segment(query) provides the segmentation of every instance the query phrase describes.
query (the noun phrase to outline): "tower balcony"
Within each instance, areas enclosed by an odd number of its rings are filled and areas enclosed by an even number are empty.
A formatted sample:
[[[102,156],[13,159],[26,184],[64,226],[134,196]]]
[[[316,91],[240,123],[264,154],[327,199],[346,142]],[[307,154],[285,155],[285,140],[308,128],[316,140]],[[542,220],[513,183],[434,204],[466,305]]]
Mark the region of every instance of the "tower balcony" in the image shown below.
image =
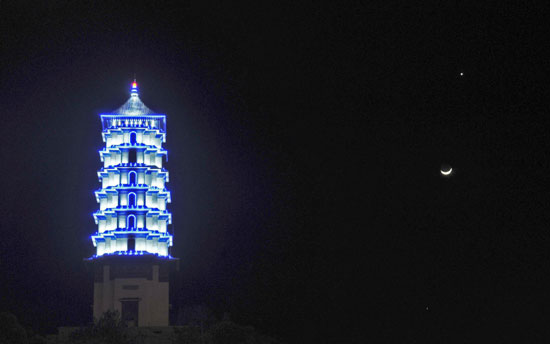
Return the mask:
[[[128,128],[125,129],[120,128],[116,129],[108,129],[103,131],[102,134],[103,142],[105,142],[107,147],[125,143],[142,143],[148,145],[152,145],[160,148],[165,141],[166,143],[166,133],[158,129]]]
[[[148,153],[154,152],[158,152],[161,154],[167,154],[167,151],[161,147],[139,143],[123,143],[121,144],[114,144],[104,148],[100,150],[100,154],[110,152],[116,152],[120,153],[123,150],[131,149],[133,148],[138,149],[144,151]]]
[[[100,205],[100,210],[105,211],[110,210],[114,210],[118,208],[123,209],[134,209],[138,210],[143,208],[147,208],[152,210],[157,209],[162,211],[166,210],[166,205],[171,202],[171,193],[165,189],[158,189],[156,190],[151,187],[138,188],[137,186],[122,186],[118,187],[110,187],[106,189],[102,189],[95,192],[96,200]]]
[[[141,251],[150,254],[156,254],[164,256],[168,255],[168,248],[172,246],[173,242],[173,238],[171,234],[167,233],[161,233],[153,231],[144,231],[140,229],[118,230],[101,233],[95,233],[91,238],[95,248],[97,246],[97,256],[114,253],[118,251],[127,252],[132,252]]]
[[[144,166],[124,166],[126,167],[102,168],[97,172],[98,178],[104,188],[121,185],[146,185],[163,188],[166,182],[169,182],[169,173],[164,169],[156,167]]]
[[[109,253],[105,253],[101,255],[94,255],[91,257],[87,259],[90,260],[95,260],[101,258],[105,259],[107,257],[112,257],[117,256],[121,257],[132,256],[145,256],[145,257],[149,256],[157,258],[160,258],[172,261],[177,261],[178,259],[179,258],[175,258],[168,254],[169,255],[161,255],[157,253],[153,253],[146,251],[116,251]]]
[[[161,168],[164,161],[167,161],[168,157],[168,153],[165,149],[152,146],[148,146],[144,145],[140,146],[134,145],[130,145],[126,146],[116,146],[103,149],[99,151],[100,159],[104,164],[104,168],[115,166],[119,164],[128,163],[145,164],[145,166],[154,166]]]
[[[101,117],[102,127],[103,131],[116,129],[137,128],[151,129],[158,130],[165,133],[166,123],[166,116],[162,114],[157,114],[139,115],[137,112],[135,115],[129,113],[128,115],[110,114],[102,114]]]
[[[146,184],[127,184],[125,185],[110,186],[108,187],[99,189],[94,192],[97,194],[106,194],[112,191],[119,192],[122,190],[133,190],[137,191],[141,190],[150,194],[154,193],[159,194],[170,196],[170,191],[165,188],[160,188],[155,186],[151,186]]]
[[[130,164],[126,163],[122,164],[120,164],[112,166],[106,167],[101,167],[98,171],[98,177],[100,173],[116,172],[120,172],[121,169],[124,168],[132,167],[141,168],[147,171],[147,173],[151,173],[155,172],[160,173],[166,173],[168,176],[168,170],[154,166],[147,165],[140,163],[141,164],[134,163]]]

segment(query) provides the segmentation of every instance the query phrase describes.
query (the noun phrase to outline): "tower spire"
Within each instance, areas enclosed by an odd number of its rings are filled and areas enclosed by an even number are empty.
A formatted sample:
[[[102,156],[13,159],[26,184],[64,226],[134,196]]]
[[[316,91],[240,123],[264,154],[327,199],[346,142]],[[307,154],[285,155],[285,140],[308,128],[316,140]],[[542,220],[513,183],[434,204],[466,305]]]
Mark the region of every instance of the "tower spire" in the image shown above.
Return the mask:
[[[131,95],[132,97],[135,96],[137,97],[138,95],[138,88],[136,79],[135,77],[135,73],[134,76],[134,80],[132,84],[131,91]]]

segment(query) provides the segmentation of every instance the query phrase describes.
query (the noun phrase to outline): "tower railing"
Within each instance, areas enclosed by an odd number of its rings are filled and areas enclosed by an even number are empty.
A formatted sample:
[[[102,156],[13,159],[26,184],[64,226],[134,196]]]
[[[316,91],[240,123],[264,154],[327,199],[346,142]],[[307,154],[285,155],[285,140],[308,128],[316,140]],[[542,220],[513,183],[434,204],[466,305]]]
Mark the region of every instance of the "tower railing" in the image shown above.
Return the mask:
[[[102,114],[101,116],[102,128],[104,131],[109,129],[126,128],[136,128],[157,129],[161,131],[161,132],[165,132],[166,124],[166,116],[162,114],[152,115],[126,116],[114,114]]]

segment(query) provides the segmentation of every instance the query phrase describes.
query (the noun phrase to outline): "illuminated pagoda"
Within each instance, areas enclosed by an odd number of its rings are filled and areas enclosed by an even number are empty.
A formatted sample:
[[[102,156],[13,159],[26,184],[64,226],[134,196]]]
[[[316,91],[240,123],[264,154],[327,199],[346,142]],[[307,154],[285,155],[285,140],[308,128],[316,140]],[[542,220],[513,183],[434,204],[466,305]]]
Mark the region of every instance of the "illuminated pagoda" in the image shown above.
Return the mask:
[[[171,196],[165,185],[169,178],[168,172],[163,166],[167,158],[167,152],[162,146],[166,139],[166,115],[153,112],[139,99],[137,82],[133,81],[130,99],[118,109],[110,113],[101,114],[102,135],[105,146],[99,153],[103,166],[97,173],[102,187],[94,193],[100,209],[93,214],[98,231],[90,237],[97,252],[89,260],[93,264],[94,276],[94,317],[98,318],[109,309],[119,311],[124,321],[131,326],[169,326],[169,272],[177,259],[171,257],[172,235],[167,231],[173,217],[166,207]]]

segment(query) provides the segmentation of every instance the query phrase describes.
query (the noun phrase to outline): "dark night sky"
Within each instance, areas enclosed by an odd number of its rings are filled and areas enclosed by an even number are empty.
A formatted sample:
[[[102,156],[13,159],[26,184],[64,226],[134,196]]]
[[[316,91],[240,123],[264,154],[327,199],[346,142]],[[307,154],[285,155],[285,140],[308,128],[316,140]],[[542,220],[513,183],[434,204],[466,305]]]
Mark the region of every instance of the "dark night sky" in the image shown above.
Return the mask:
[[[179,282],[174,284],[175,306],[206,304],[220,315],[226,311],[237,321],[289,342],[386,342],[397,338],[411,342],[504,342],[516,335],[533,343],[545,337],[550,303],[549,164],[550,99],[547,8],[534,6],[468,7],[450,2],[436,6],[334,4],[270,5],[173,4],[157,2],[145,6],[136,1],[109,5],[1,4],[0,157],[2,168],[0,207],[0,309],[14,312],[22,322],[40,332],[52,332],[56,326],[82,324],[91,320],[92,282],[82,260],[94,252],[88,236],[96,230],[91,214],[98,208],[93,193],[99,186],[100,112],[115,109],[127,100],[132,77],[136,72],[142,101],[154,110],[168,114],[167,148],[175,241],[171,255],[181,258]],[[440,164],[451,163],[455,172],[450,179],[439,176]]]

